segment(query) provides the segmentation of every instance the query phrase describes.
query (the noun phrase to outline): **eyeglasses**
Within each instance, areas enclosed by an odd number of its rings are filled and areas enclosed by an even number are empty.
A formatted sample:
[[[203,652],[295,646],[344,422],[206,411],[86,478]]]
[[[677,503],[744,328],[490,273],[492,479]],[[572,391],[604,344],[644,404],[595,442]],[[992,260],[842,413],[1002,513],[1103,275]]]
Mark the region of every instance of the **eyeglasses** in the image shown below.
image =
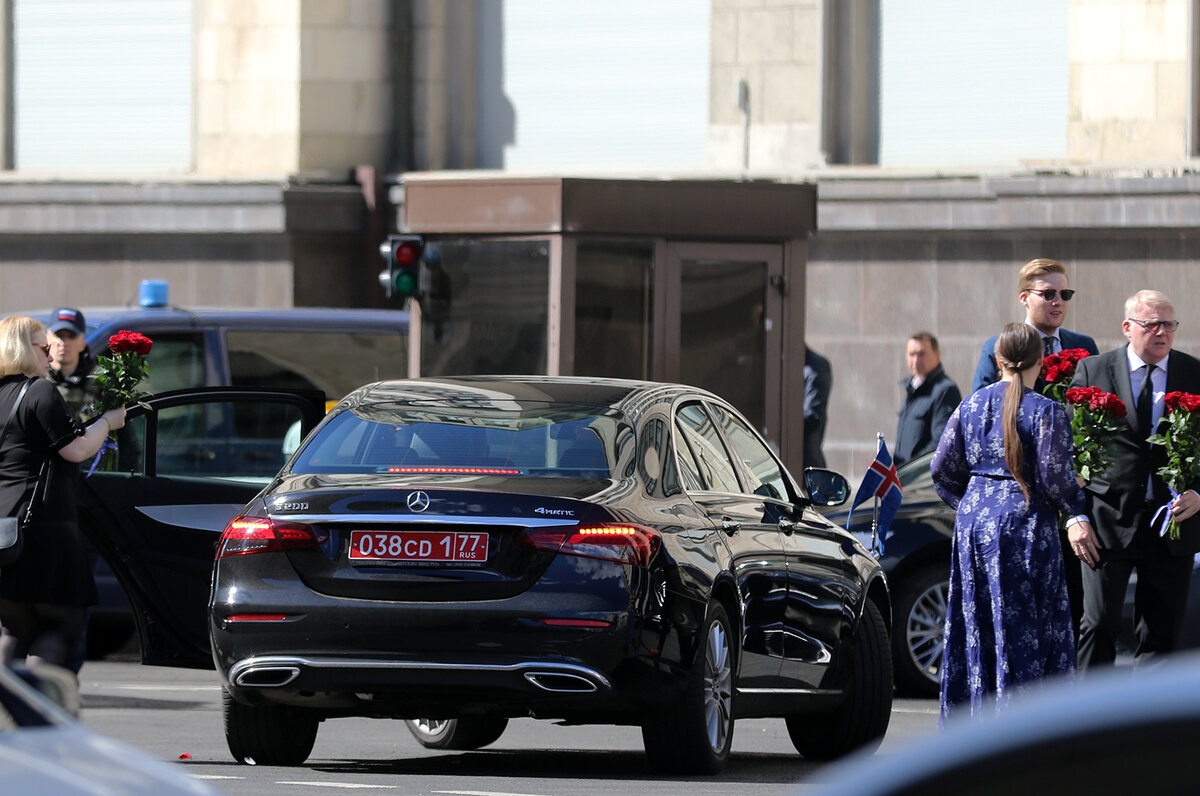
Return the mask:
[[[1065,289],[1059,290],[1051,288],[1052,289],[1038,290],[1028,289],[1026,292],[1037,294],[1049,301],[1054,301],[1060,294],[1063,301],[1070,301],[1076,292],[1074,289]]]
[[[50,354],[51,346],[47,343],[41,344],[33,343],[33,348],[41,350],[48,358]]]
[[[1167,333],[1174,333],[1180,325],[1180,321],[1176,320],[1144,320],[1133,318],[1128,318],[1127,320],[1137,324],[1149,333],[1153,334],[1157,333],[1160,329]]]

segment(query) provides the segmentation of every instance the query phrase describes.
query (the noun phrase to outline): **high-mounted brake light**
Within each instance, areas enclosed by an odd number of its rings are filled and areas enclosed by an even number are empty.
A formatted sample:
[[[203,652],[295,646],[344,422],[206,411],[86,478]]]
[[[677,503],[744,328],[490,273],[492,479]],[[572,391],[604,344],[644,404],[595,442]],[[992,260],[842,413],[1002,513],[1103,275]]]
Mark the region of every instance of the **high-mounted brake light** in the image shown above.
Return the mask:
[[[222,533],[216,555],[217,559],[239,555],[316,547],[327,538],[327,534],[318,532],[312,527],[305,524],[280,522],[265,518],[239,516],[230,521]]]
[[[484,475],[520,475],[520,469],[505,468],[428,466],[395,466],[386,468],[385,472],[389,474],[409,474],[413,473],[426,474],[461,474]]]
[[[515,538],[523,545],[536,549],[639,566],[648,566],[660,546],[661,538],[657,531],[640,525],[615,523],[586,525],[575,528],[529,528]]]

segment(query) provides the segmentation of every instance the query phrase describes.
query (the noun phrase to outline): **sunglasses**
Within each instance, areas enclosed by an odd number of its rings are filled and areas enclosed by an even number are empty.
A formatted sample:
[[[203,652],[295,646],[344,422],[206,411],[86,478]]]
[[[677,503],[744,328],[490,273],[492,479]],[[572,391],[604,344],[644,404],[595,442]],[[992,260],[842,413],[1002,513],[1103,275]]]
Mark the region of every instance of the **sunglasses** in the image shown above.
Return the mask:
[[[1037,294],[1048,301],[1052,301],[1061,294],[1062,301],[1070,301],[1076,292],[1074,289],[1066,289],[1060,290],[1054,289],[1036,290],[1030,289],[1025,292]]]
[[[40,349],[48,358],[50,354],[51,347],[48,343],[40,344],[33,343],[32,345],[36,349]]]
[[[1176,320],[1165,320],[1167,321],[1153,320],[1149,321],[1133,318],[1128,318],[1127,320],[1137,324],[1149,333],[1153,334],[1157,333],[1160,329],[1168,333],[1174,333],[1180,325],[1180,321]]]

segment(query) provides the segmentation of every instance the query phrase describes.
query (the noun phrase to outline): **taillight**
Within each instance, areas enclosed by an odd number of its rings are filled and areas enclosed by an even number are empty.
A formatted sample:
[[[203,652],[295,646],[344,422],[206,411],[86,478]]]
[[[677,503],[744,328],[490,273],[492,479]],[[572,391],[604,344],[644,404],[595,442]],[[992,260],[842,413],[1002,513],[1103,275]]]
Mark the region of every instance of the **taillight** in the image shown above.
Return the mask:
[[[537,549],[577,556],[611,561],[640,566],[647,566],[659,548],[661,540],[658,532],[644,526],[614,523],[582,526],[575,528],[528,528],[517,539],[527,546]]]
[[[216,555],[217,559],[230,556],[316,547],[324,541],[327,535],[323,533],[318,534],[311,526],[297,523],[286,523],[264,518],[240,516],[230,521],[222,533]]]

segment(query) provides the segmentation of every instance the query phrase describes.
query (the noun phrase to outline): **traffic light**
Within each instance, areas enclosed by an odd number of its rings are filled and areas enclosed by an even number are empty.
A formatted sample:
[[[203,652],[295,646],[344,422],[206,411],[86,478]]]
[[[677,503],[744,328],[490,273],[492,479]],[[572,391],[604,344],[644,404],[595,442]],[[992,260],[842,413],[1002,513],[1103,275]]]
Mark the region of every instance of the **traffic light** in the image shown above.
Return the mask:
[[[425,248],[424,239],[418,235],[390,235],[380,247],[380,252],[385,261],[385,267],[378,277],[388,298],[395,298],[403,301],[409,298],[421,299],[421,269]]]

